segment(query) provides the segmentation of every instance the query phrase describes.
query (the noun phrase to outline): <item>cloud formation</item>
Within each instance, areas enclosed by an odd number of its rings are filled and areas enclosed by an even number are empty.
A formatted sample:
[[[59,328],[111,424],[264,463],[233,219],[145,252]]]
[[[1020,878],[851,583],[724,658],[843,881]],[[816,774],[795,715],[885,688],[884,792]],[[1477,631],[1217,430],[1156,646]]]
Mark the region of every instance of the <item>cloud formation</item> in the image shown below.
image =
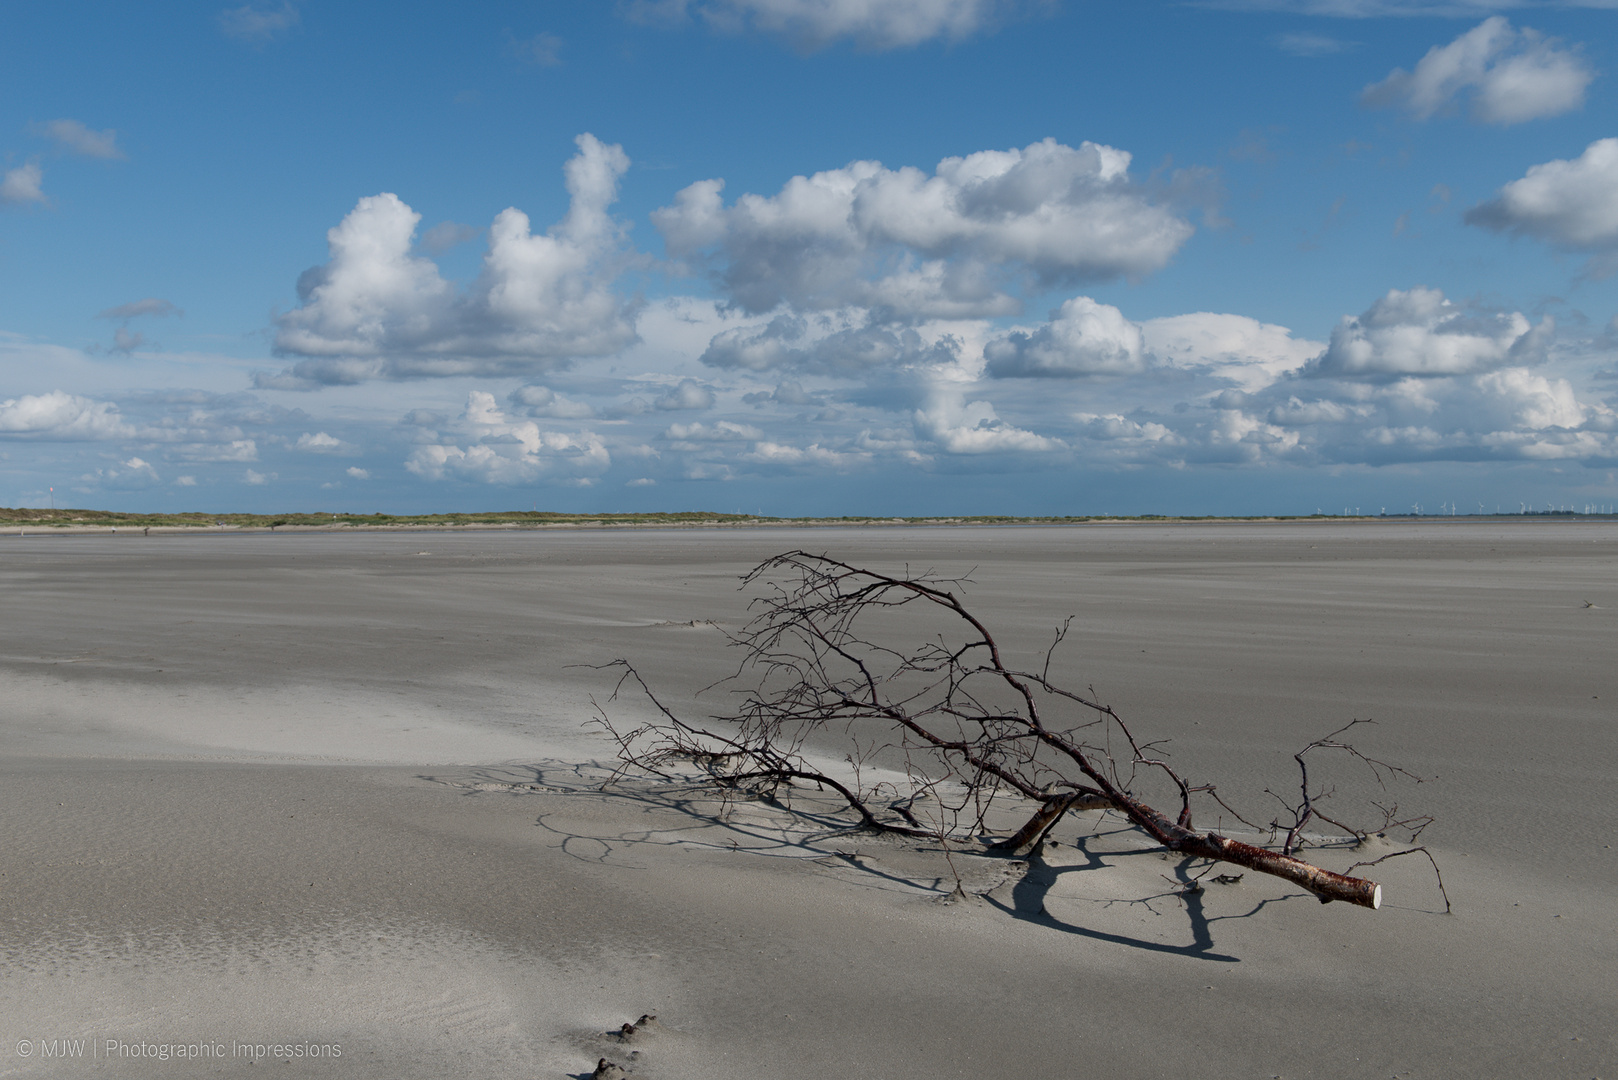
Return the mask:
[[[221,11],[216,19],[221,31],[228,36],[245,42],[260,43],[271,41],[289,34],[301,21],[300,13],[291,0],[285,0],[278,6],[262,6],[250,4]]]
[[[1407,291],[1391,290],[1358,317],[1345,317],[1334,330],[1327,350],[1306,370],[1309,375],[1331,377],[1390,378],[1405,376],[1447,376],[1473,374],[1505,367],[1530,365],[1542,361],[1554,324],[1548,319],[1535,328],[1521,312],[1491,311],[1460,306],[1447,299],[1440,290],[1418,287]]]
[[[160,478],[155,469],[150,463],[137,456],[133,456],[111,467],[97,468],[92,472],[79,477],[79,482],[101,488],[126,489],[141,489],[159,483]]]
[[[571,400],[542,385],[532,384],[518,388],[509,395],[509,402],[531,417],[542,417],[576,419],[586,419],[595,416],[594,410],[588,403]]]
[[[1421,17],[1468,18],[1526,6],[1535,0],[1464,0],[1192,0],[1198,6],[1220,10],[1278,12],[1325,17],[1356,18]],[[1546,0],[1533,6],[1581,8],[1611,8],[1611,0]]]
[[[1243,390],[1255,390],[1301,368],[1325,349],[1325,343],[1294,337],[1288,328],[1237,314],[1198,312],[1147,320],[1140,325],[1147,350],[1158,363],[1190,372],[1199,372],[1230,381]]]
[[[5,172],[0,179],[0,205],[19,205],[42,204],[48,201],[42,189],[43,171],[36,161],[30,161]]]
[[[1463,218],[1468,224],[1534,238],[1560,248],[1597,252],[1618,252],[1618,138],[1605,138],[1592,143],[1574,160],[1555,160],[1530,167],[1525,176],[1502,187],[1495,198],[1469,210]]]
[[[999,453],[1039,454],[1064,449],[1064,444],[1059,440],[1045,437],[1007,423],[999,417],[993,405],[985,400],[966,401],[962,390],[940,386],[923,407],[915,411],[913,419],[917,435],[946,453],[962,455],[979,455]]]
[[[96,317],[102,319],[116,320],[122,323],[115,331],[111,351],[128,356],[148,342],[145,335],[139,332],[132,332],[129,328],[130,321],[136,318],[146,316],[165,318],[171,315],[183,317],[184,312],[169,301],[158,298],[147,298],[102,310]]]
[[[622,149],[583,134],[564,170],[572,204],[565,218],[546,233],[534,235],[527,215],[512,207],[501,212],[492,223],[481,273],[463,295],[442,277],[434,261],[412,253],[412,239],[421,216],[392,193],[366,197],[328,235],[331,261],[304,273],[297,284],[301,305],[276,319],[275,349],[279,354],[306,358],[279,375],[260,376],[259,385],[269,388],[306,388],[378,378],[403,379],[438,376],[525,374],[555,369],[575,358],[611,354],[634,342],[635,304],[613,293],[612,282],[623,261],[623,226],[607,213],[629,161]]]
[[[294,445],[295,449],[305,452],[324,454],[338,453],[348,448],[348,444],[326,432],[322,431],[315,433],[306,432],[301,434]]]
[[[1279,50],[1293,56],[1304,57],[1316,57],[1336,54],[1349,51],[1356,47],[1356,43],[1324,35],[1306,32],[1289,32],[1276,35],[1272,40]]]
[[[463,414],[453,426],[452,442],[431,442],[418,446],[405,462],[408,471],[429,480],[457,479],[500,485],[529,483],[544,479],[591,483],[611,465],[611,457],[604,442],[591,431],[570,433],[542,430],[533,420],[517,420],[506,415],[498,406],[492,393],[471,391]]]
[[[1043,429],[1077,460],[1108,465],[1382,465],[1429,461],[1575,461],[1596,465],[1618,461],[1618,414],[1597,400],[1581,397],[1569,380],[1542,369],[1554,344],[1550,320],[1533,327],[1523,314],[1454,303],[1436,289],[1391,290],[1360,316],[1344,319],[1325,348],[1258,321],[1205,313],[1154,320],[1141,325],[1152,362],[1182,370],[1192,381],[1166,381],[1162,366],[1150,370],[1159,392],[1141,379],[1125,381],[1109,399],[1124,406],[1092,406],[1096,393],[1070,398],[1084,403],[1065,425],[1048,421],[1062,385],[1045,386],[1037,407]],[[1311,346],[1319,355],[1302,362]]]
[[[717,399],[712,389],[690,379],[684,379],[657,398],[653,404],[656,409],[668,411],[679,410],[705,410],[714,407]]]
[[[793,314],[778,315],[765,325],[735,327],[715,335],[700,361],[715,368],[756,372],[779,371],[810,375],[856,378],[894,370],[952,364],[959,358],[960,341],[947,334],[928,342],[916,328],[895,329],[865,322],[812,334],[806,320]],[[847,318],[862,318],[863,312],[844,313]]]
[[[1470,111],[1475,120],[1504,126],[1559,115],[1581,107],[1594,71],[1577,50],[1561,49],[1558,41],[1529,28],[1514,29],[1504,16],[1493,16],[1447,45],[1433,47],[1410,72],[1398,69],[1362,92],[1362,103],[1372,107],[1399,107],[1420,121],[1451,108],[1462,94],[1470,92]]]
[[[551,33],[540,33],[528,38],[518,38],[508,30],[506,34],[506,50],[508,54],[525,63],[546,67],[560,65],[560,51],[563,43],[561,38]]]
[[[1080,295],[1063,303],[1046,325],[1031,333],[1017,331],[986,345],[987,373],[994,378],[1026,377],[1069,378],[1097,375],[1136,375],[1146,368],[1144,337],[1139,326],[1127,320],[1119,309]]]
[[[813,51],[844,39],[863,49],[875,51],[911,47],[934,40],[958,41],[990,29],[1001,13],[1031,5],[1013,0],[638,0],[625,9],[631,18],[643,22],[677,20],[693,13],[717,29],[732,32],[754,31],[784,38],[800,50]]]
[[[1270,426],[1295,438],[1286,451],[1300,461],[1387,464],[1431,460],[1492,460],[1611,459],[1615,452],[1613,432],[1618,423],[1611,410],[1595,402],[1580,402],[1569,381],[1514,367],[1466,377],[1408,378],[1377,385],[1327,387],[1320,393],[1296,393],[1299,387],[1288,384],[1233,409],[1232,414]]]
[[[445,221],[426,230],[421,237],[421,247],[431,255],[436,256],[474,239],[479,235],[481,231],[471,226],[449,221]]]
[[[1079,295],[1063,303],[1046,324],[1034,330],[1017,330],[984,345],[985,373],[993,378],[1073,378],[1087,376],[1152,376],[1160,379],[1173,371],[1215,377],[1249,390],[1269,385],[1282,375],[1298,370],[1323,352],[1326,344],[1293,337],[1287,328],[1236,314],[1201,312],[1162,317],[1139,323],[1128,320],[1119,309]]]
[[[110,351],[127,356],[132,356],[136,350],[147,344],[147,339],[143,333],[130,331],[127,324],[114,329],[114,341]]]
[[[183,316],[184,312],[168,300],[154,297],[134,301],[103,310],[97,314],[97,318],[104,319],[126,321],[143,316],[163,317],[174,316]]]
[[[78,120],[64,118],[50,121],[37,127],[38,132],[57,143],[63,150],[81,156],[109,159],[121,159],[125,156],[116,144],[116,131],[112,129],[94,131]]]
[[[676,443],[744,442],[762,439],[763,433],[758,427],[720,420],[710,424],[699,422],[687,424],[671,424],[661,436]]]
[[[132,436],[134,432],[123,420],[116,405],[59,390],[39,395],[26,395],[0,401],[0,438],[28,438],[50,441],[73,441],[114,439]]]
[[[1228,391],[1174,410],[1137,409],[1128,414],[1075,412],[1075,427],[1064,441],[1079,459],[1097,464],[1190,466],[1220,463],[1251,466],[1392,465],[1431,461],[1577,461],[1598,464],[1618,462],[1618,415],[1599,402],[1581,400],[1568,380],[1514,367],[1467,376],[1409,377],[1390,381],[1285,379],[1254,395]]]
[[[1006,289],[1028,279],[1041,286],[1142,276],[1163,267],[1194,231],[1191,225],[1130,180],[1128,152],[1086,141],[1076,148],[1048,139],[1020,150],[988,151],[942,160],[931,174],[909,166],[893,171],[872,160],[791,180],[773,197],[746,193],[727,207],[721,196],[723,180],[701,180],[678,193],[673,204],[652,213],[671,255],[711,267],[728,302],[756,315],[785,304],[807,312],[858,306],[895,319],[992,317],[1016,313],[1020,304]]]

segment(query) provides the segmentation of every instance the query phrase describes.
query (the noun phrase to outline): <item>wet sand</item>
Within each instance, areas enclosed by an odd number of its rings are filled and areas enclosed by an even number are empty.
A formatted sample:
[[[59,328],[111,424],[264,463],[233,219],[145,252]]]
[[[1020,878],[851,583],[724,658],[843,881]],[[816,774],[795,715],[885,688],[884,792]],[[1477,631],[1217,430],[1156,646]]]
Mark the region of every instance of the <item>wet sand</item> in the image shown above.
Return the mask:
[[[1613,1076],[1618,796],[1618,526],[1604,523],[1399,523],[712,531],[0,538],[0,814],[0,1075],[224,1076],[253,1068],[235,1044],[341,1048],[341,1059],[293,1057],[278,1076],[588,1075],[603,1053],[644,1077],[1036,1077],[1102,1070],[1123,1077]],[[759,804],[714,824],[711,806],[653,786],[597,790],[611,747],[584,723],[612,683],[585,665],[629,657],[676,707],[701,715],[725,704],[691,694],[730,670],[721,632],[746,618],[737,576],[761,558],[796,545],[880,568],[972,573],[966,595],[1013,650],[1039,657],[1061,618],[1077,616],[1059,667],[1153,736],[1171,738],[1176,763],[1262,811],[1264,786],[1293,785],[1291,751],[1352,718],[1375,718],[1363,747],[1435,780],[1397,793],[1403,805],[1438,817],[1423,837],[1441,861],[1453,915],[1415,857],[1377,867],[1388,900],[1380,912],[1331,906],[1254,875],[1185,897],[1178,865],[1100,814],[1066,821],[1043,861],[962,859],[973,903],[939,903],[954,882],[937,850],[869,837],[809,835]],[[112,1043],[224,1048],[198,1060],[90,1056]],[[624,1046],[601,1034],[647,1012],[665,1028]],[[85,1039],[84,1058],[44,1057],[51,1039]]]

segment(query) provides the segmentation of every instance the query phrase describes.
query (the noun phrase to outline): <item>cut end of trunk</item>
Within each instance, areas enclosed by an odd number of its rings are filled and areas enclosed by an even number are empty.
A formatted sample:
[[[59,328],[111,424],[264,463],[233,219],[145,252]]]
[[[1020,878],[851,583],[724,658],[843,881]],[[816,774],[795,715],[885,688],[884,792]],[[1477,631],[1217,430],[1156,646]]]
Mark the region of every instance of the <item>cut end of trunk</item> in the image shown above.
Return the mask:
[[[1296,858],[1211,833],[1204,835],[1191,834],[1181,846],[1180,850],[1241,865],[1262,873],[1273,874],[1307,889],[1324,903],[1340,901],[1377,910],[1381,903],[1381,886],[1368,880],[1345,876],[1305,862]]]

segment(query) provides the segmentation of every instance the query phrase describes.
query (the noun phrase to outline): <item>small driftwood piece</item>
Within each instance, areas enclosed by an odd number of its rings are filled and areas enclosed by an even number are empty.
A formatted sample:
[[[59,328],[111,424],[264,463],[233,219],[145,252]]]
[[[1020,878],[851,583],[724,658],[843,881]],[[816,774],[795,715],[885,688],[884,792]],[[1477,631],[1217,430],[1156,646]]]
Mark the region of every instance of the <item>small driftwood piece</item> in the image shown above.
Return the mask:
[[[655,706],[659,719],[621,731],[598,706],[598,721],[617,742],[622,763],[670,779],[695,764],[720,791],[773,797],[796,785],[814,785],[837,793],[869,829],[937,839],[983,834],[990,806],[1020,799],[1036,804],[1025,824],[993,847],[1015,851],[1041,842],[1068,811],[1104,809],[1120,813],[1168,850],[1283,878],[1327,902],[1338,901],[1374,909],[1382,902],[1378,883],[1325,870],[1296,856],[1306,824],[1319,819],[1362,841],[1372,830],[1356,830],[1322,814],[1318,804],[1332,792],[1313,788],[1304,755],[1316,750],[1345,752],[1370,768],[1378,783],[1411,773],[1366,757],[1337,737],[1357,720],[1295,755],[1303,775],[1301,804],[1288,803],[1292,821],[1270,823],[1270,836],[1287,833],[1281,852],[1198,829],[1193,824],[1193,797],[1206,797],[1250,827],[1262,829],[1234,811],[1210,785],[1192,786],[1163,757],[1161,745],[1140,742],[1112,707],[1054,682],[1049,669],[1072,620],[1059,628],[1038,672],[1010,667],[996,638],[956,595],[965,579],[886,575],[824,556],[793,550],[765,561],[743,578],[744,586],[761,589],[751,621],[730,640],[744,656],[735,676],[741,707],[704,725],[689,724],[669,710],[626,660],[604,665],[621,671],[614,698],[627,682],[637,685]],[[1147,773],[1166,779],[1180,806],[1173,818],[1149,805],[1133,790]],[[812,763],[811,750],[823,751],[836,738],[850,748],[838,777]],[[1381,828],[1405,824],[1416,834],[1429,819],[1400,820],[1395,807],[1385,809]],[[901,634],[924,643],[910,648],[887,644]]]

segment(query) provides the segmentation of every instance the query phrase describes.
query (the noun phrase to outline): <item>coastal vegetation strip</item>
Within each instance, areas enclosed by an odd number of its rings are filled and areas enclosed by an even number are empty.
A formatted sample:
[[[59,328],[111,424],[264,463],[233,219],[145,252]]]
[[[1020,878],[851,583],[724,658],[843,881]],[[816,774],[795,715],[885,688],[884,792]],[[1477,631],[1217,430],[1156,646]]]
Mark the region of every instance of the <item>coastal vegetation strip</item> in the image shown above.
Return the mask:
[[[282,527],[483,526],[608,525],[702,525],[767,520],[745,515],[702,512],[598,514],[574,514],[528,511],[395,515],[382,513],[364,514],[322,511],[269,514],[229,513],[145,513],[82,509],[0,508],[0,525],[183,528],[214,529],[220,528],[255,529]]]
[[[1108,522],[1343,521],[1343,515],[1110,515],[1020,516],[1012,515],[781,517],[701,511],[620,513],[569,513],[545,511],[520,511],[393,515],[319,511],[272,514],[226,513],[151,513],[80,509],[0,508],[0,527],[80,529],[143,528],[214,530],[222,529],[249,530],[263,529],[422,528],[468,527],[477,528],[632,527],[961,525],[1078,524]],[[1592,515],[1531,511],[1526,515],[1504,515],[1511,517],[1568,517]],[[1380,516],[1410,518],[1411,514]]]

